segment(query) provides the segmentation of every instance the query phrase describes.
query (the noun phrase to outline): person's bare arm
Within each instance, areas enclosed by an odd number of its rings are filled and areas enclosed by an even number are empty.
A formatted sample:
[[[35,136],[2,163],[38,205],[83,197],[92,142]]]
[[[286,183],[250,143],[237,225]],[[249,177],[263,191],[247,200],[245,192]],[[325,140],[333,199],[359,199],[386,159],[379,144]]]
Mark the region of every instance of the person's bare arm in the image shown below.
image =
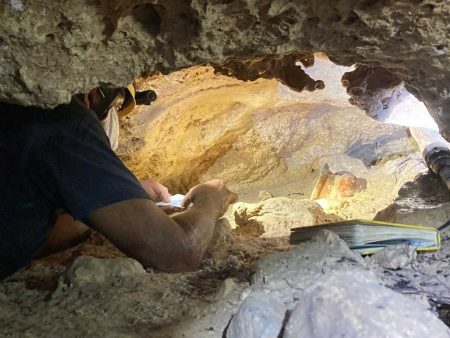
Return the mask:
[[[236,199],[236,195],[230,192],[221,181],[216,180],[197,186],[186,195],[186,204],[193,202],[193,207],[171,218],[164,213],[152,202],[148,200],[139,199],[120,202],[93,211],[88,217],[89,225],[104,234],[123,252],[139,261],[145,266],[153,267],[165,271],[176,272],[193,270],[197,267],[203,258],[212,237],[216,220],[226,211],[228,204]]]

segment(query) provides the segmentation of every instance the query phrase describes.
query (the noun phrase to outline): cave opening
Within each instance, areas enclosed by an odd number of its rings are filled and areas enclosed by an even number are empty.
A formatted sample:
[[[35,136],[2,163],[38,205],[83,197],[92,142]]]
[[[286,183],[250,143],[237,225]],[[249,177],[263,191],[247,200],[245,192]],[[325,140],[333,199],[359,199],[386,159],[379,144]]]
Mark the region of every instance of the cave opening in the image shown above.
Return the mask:
[[[0,5],[0,102],[9,104],[52,109],[100,85],[122,92],[122,104],[126,98],[125,88],[133,79],[137,89],[155,91],[157,100],[120,118],[120,140],[116,153],[139,180],[155,179],[167,186],[172,194],[186,194],[191,187],[217,177],[241,197],[217,222],[203,260],[195,271],[167,273],[126,255],[98,231],[90,231],[82,242],[65,250],[38,258],[0,283],[0,336],[213,337],[310,337],[409,336],[450,337],[450,227],[444,228],[450,218],[450,169],[449,133],[449,68],[448,46],[450,5],[443,2],[409,1],[183,1],[89,0],[84,3],[13,0]],[[416,252],[416,246],[399,243],[371,255],[361,255],[332,231],[322,231],[313,238],[294,245],[288,241],[291,229],[352,219],[364,219],[400,224],[429,226],[441,241],[432,251]],[[135,224],[132,218],[117,217],[129,231]],[[0,157],[9,150],[0,143]],[[7,242],[7,249],[23,250]],[[37,167],[51,151],[40,156]],[[0,238],[6,239],[0,223]],[[0,268],[6,264],[0,253]],[[72,190],[78,185],[64,182]],[[92,178],[86,171],[82,180]],[[11,133],[9,124],[2,130]],[[166,249],[159,241],[155,247]]]

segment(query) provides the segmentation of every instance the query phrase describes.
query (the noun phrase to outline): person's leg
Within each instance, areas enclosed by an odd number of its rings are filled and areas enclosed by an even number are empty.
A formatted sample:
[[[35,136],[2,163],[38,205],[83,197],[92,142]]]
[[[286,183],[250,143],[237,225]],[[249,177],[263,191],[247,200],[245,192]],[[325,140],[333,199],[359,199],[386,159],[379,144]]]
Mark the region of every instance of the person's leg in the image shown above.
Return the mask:
[[[38,252],[35,257],[43,257],[56,252],[65,250],[78,244],[88,238],[90,233],[90,229],[82,223],[73,219],[73,217],[65,213],[58,216],[53,229],[45,245]]]

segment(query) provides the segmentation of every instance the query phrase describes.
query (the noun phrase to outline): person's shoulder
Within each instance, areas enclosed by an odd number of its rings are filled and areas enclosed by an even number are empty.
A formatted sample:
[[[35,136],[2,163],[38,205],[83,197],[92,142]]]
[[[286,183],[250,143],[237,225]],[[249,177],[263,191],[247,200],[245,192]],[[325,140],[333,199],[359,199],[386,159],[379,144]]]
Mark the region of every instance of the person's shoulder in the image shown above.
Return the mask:
[[[34,120],[38,117],[42,116],[44,109],[35,107],[27,107],[5,102],[0,102],[0,130],[3,135],[8,135],[8,137],[20,138],[29,132],[34,124]]]
[[[83,105],[80,101],[74,98],[67,104],[61,104],[52,109],[30,106],[23,106],[16,104],[0,102],[0,117],[9,121],[24,122],[49,122],[61,120],[63,121],[67,121],[73,118],[77,120],[95,120],[96,118],[95,113],[94,113]]]
[[[94,121],[98,120],[96,117],[95,113],[86,107],[76,98],[72,98],[72,100],[67,104],[63,104],[58,106],[51,110],[47,111],[44,115],[49,119],[59,119],[67,121],[73,119],[80,121]]]
[[[24,119],[28,117],[32,117],[33,115],[37,115],[44,110],[41,108],[29,106],[23,106],[16,104],[4,102],[0,102],[0,116],[4,119],[10,119],[19,120]]]

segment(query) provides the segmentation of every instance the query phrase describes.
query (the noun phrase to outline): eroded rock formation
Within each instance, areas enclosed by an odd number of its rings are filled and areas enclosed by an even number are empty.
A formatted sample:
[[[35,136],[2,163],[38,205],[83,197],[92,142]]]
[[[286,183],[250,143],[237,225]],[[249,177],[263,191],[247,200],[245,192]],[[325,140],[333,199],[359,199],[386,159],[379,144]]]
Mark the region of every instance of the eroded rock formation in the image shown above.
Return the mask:
[[[51,2],[44,0],[29,2],[13,0],[3,2],[0,12],[0,55],[2,62],[0,73],[0,99],[29,105],[52,106],[69,100],[71,94],[88,90],[100,83],[123,85],[142,73],[156,70],[167,71],[204,62],[219,63],[229,57],[247,57],[258,54],[281,54],[299,51],[324,51],[337,63],[347,65],[356,63],[383,67],[405,82],[407,88],[425,102],[448,138],[450,133],[450,96],[447,86],[450,74],[450,55],[448,43],[450,6],[447,2],[426,0],[376,1],[345,0],[320,2],[312,0],[287,0],[183,1],[133,0],[121,1],[89,0],[82,4],[68,1]]]
[[[175,72],[167,76],[153,76],[142,79],[139,85],[145,89],[152,88],[158,92],[160,98],[150,106],[144,106],[124,122],[121,136],[122,144],[119,150],[129,167],[141,178],[154,177],[163,181],[176,191],[182,191],[199,182],[216,177],[221,177],[233,188],[240,192],[254,184],[261,189],[265,182],[291,176],[291,180],[306,181],[306,167],[313,171],[320,168],[310,168],[316,160],[336,154],[345,152],[351,157],[361,160],[361,166],[369,166],[393,156],[406,155],[416,150],[404,127],[381,124],[366,117],[361,111],[347,102],[348,97],[340,83],[340,78],[347,68],[334,65],[324,55],[316,55],[316,65],[308,69],[310,76],[324,78],[326,87],[320,91],[299,93],[273,80],[260,79],[252,82],[244,82],[215,73],[211,67],[196,67]],[[341,159],[342,165],[336,171],[344,171],[354,164],[347,159]]]
[[[346,218],[370,218],[388,205],[404,182],[426,169],[405,127],[383,125],[364,116],[358,108],[347,104],[348,97],[339,81],[328,81],[325,75],[343,67],[324,63],[324,56],[313,57],[313,51],[325,51],[338,64],[360,66],[343,80],[361,108],[369,112],[383,110],[385,102],[407,88],[424,101],[449,137],[450,133],[449,95],[446,87],[450,72],[448,42],[450,5],[442,1],[391,1],[237,0],[231,1],[87,0],[83,3],[39,1],[5,0],[0,8],[0,100],[49,107],[68,101],[73,93],[86,91],[99,84],[123,85],[145,72],[138,85],[158,91],[158,101],[123,120],[121,157],[140,178],[155,177],[171,187],[172,192],[182,192],[194,184],[220,176],[248,202],[236,205],[233,214],[217,223],[213,242],[198,272],[175,275],[145,269],[137,262],[127,258],[96,232],[78,247],[35,262],[0,285],[0,334],[41,336],[82,335],[112,336],[117,335],[189,337],[237,336],[269,327],[276,337],[297,332],[296,321],[308,324],[299,329],[328,334],[356,335],[359,331],[407,334],[413,324],[417,334],[448,337],[448,330],[429,310],[429,301],[448,305],[449,233],[444,231],[441,251],[416,256],[411,248],[395,247],[364,260],[329,232],[286,252],[271,255],[258,262],[260,256],[289,249],[286,237],[291,227]],[[422,189],[440,183],[431,177],[404,186],[397,201],[378,215],[379,219],[431,225],[448,219],[448,191]],[[326,167],[333,173],[347,172],[339,193],[320,194],[320,198],[339,200],[338,208],[326,212],[316,202],[308,200],[320,168]],[[165,76],[155,74],[206,62],[212,64],[178,71]],[[314,318],[325,318],[334,326],[318,325]],[[247,317],[268,319],[258,327]],[[313,60],[322,67],[322,73],[312,66]],[[353,185],[360,177],[367,185]],[[94,321],[101,313],[107,320]]]
[[[397,101],[404,87],[402,81],[396,76],[381,67],[358,66],[355,70],[345,73],[342,78],[342,85],[347,88],[347,93],[350,95],[349,102],[358,106],[366,112],[370,116],[376,119],[383,113],[383,110],[388,110],[393,103]]]

